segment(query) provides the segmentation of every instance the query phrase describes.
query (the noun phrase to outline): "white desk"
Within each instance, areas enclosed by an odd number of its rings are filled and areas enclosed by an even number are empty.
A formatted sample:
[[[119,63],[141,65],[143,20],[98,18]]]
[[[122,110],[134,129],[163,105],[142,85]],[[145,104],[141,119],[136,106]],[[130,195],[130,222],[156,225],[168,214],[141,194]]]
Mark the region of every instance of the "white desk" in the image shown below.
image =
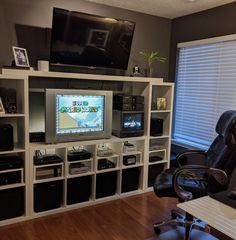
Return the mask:
[[[212,227],[223,233],[231,238],[236,240],[236,209],[235,209],[216,200],[215,200],[208,196],[200,198],[197,199],[182,203],[177,204],[178,207],[186,212],[187,212],[197,218],[205,222]]]

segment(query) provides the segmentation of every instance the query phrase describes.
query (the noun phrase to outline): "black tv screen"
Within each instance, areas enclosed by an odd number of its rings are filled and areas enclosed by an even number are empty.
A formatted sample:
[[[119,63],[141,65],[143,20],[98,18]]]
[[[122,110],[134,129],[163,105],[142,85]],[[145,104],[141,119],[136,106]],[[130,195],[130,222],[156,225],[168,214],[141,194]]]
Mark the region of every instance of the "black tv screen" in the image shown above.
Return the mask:
[[[133,36],[135,26],[134,22],[98,16],[72,11],[57,8],[53,8],[53,12],[52,35],[51,44],[50,63],[57,64],[75,65],[93,67],[105,67],[119,69],[127,69]]]

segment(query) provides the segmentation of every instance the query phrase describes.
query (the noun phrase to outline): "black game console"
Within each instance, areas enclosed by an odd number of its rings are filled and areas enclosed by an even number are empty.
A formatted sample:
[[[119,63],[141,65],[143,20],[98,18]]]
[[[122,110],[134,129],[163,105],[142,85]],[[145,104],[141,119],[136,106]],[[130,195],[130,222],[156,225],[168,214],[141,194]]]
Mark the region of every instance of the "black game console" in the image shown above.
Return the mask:
[[[15,156],[1,156],[0,159],[0,171],[5,170],[11,169],[15,169],[23,167],[23,161],[21,157],[13,155]]]
[[[83,149],[81,150],[74,150],[68,151],[68,156],[67,154],[68,161],[74,161],[81,160],[90,159],[91,157],[91,153]]]
[[[29,135],[30,142],[44,142],[45,140],[45,133],[43,132],[30,132]]]
[[[115,163],[114,163],[111,161],[105,158],[106,159],[99,159],[98,162],[98,170],[108,169],[111,168],[115,168]]]
[[[13,132],[13,126],[9,124],[0,124],[0,151],[9,151],[14,149]]]
[[[126,155],[128,156],[123,156],[123,164],[129,166],[127,165],[132,165],[136,164],[136,156],[134,155]]]
[[[38,156],[34,156],[34,164],[36,165],[40,165],[49,164],[58,163],[62,162],[62,160],[58,155],[54,154],[45,154],[47,155]]]
[[[143,96],[139,96],[125,95],[119,94],[121,95],[114,95],[113,98],[113,109],[123,111],[144,111],[144,98]]]

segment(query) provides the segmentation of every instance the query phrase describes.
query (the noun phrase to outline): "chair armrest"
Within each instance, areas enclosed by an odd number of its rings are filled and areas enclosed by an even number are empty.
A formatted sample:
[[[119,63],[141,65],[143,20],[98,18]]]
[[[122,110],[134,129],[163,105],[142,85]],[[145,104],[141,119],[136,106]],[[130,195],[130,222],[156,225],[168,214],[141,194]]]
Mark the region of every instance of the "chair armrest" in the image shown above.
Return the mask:
[[[205,164],[206,154],[207,152],[203,150],[184,150],[184,151],[178,154],[176,158],[177,162],[178,162],[179,166],[188,165],[198,164],[199,165],[203,165]]]
[[[185,173],[188,178],[189,172],[196,172],[198,173],[201,172],[206,173],[214,177],[218,183],[219,182],[222,186],[223,185],[227,184],[228,180],[228,178],[225,172],[219,169],[214,168],[210,168],[206,166],[202,165],[185,165],[187,166],[183,166],[175,170],[172,180],[172,183],[174,190],[178,196],[179,197],[185,201],[190,200],[194,197],[193,196],[191,192],[183,190],[183,189],[178,183],[178,177],[180,177],[180,175]]]

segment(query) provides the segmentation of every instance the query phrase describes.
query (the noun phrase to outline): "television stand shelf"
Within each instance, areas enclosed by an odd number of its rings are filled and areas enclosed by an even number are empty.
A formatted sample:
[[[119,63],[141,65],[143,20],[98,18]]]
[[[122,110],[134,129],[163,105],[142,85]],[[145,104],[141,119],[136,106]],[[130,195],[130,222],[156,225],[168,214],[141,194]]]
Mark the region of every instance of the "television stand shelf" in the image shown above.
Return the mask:
[[[0,156],[15,155],[23,159],[23,167],[10,171],[1,169],[1,174],[20,172],[19,182],[15,184],[0,185],[0,205],[4,210],[4,215],[0,212],[0,226],[51,214],[65,211],[95,204],[149,191],[158,172],[169,166],[174,84],[165,82],[161,79],[155,78],[116,76],[57,72],[44,72],[28,70],[19,70],[3,69],[0,75],[0,87],[16,89],[17,112],[13,114],[0,114],[0,123],[13,125],[14,131],[14,149],[10,151],[0,151]],[[43,98],[45,88],[60,89],[108,90],[113,92],[140,96],[144,96],[144,135],[139,137],[120,138],[113,136],[107,139],[98,139],[69,142],[62,142],[54,144],[34,143],[29,143],[29,133],[31,129],[38,131],[37,127],[43,125],[45,121],[37,122],[39,118],[37,113],[45,107],[40,102]],[[48,163],[44,165],[34,165],[34,157],[39,150],[43,154],[56,154],[63,160],[59,163]],[[68,154],[71,149],[78,149],[82,148],[92,154],[89,158],[72,161],[68,159]],[[159,118],[163,120],[163,130],[161,135],[152,137],[151,118]],[[98,150],[104,145],[112,149],[112,155],[102,157],[98,155]],[[166,110],[156,110],[157,98],[166,98]],[[124,150],[124,145],[127,141],[136,147],[129,152]],[[17,199],[18,204],[14,206],[8,206],[9,198]],[[149,157],[159,160],[150,163]]]

